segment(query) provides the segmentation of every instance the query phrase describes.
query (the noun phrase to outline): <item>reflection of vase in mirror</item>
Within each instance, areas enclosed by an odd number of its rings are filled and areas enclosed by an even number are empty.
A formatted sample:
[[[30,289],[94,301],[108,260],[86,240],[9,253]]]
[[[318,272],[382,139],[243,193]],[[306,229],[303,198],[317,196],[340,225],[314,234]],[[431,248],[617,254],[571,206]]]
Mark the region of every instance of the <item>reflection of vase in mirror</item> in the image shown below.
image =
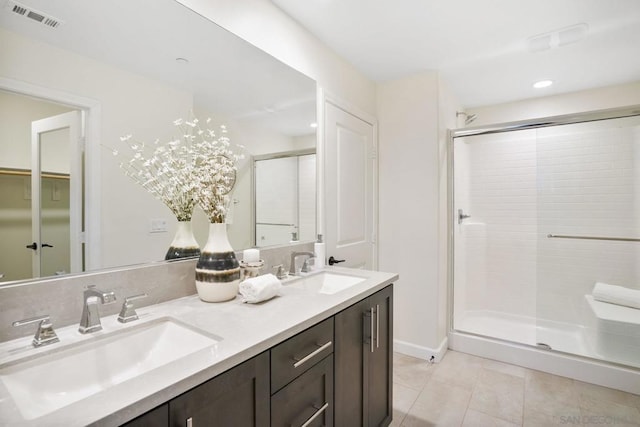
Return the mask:
[[[194,236],[191,221],[178,221],[177,228],[174,238],[165,256],[165,260],[184,258],[199,256],[201,252],[198,244]]]
[[[198,295],[203,301],[210,302],[219,302],[233,299],[237,295],[240,278],[240,266],[237,260],[234,252],[229,242],[225,223],[211,223],[210,226],[208,241],[203,249],[196,266],[196,284]]]

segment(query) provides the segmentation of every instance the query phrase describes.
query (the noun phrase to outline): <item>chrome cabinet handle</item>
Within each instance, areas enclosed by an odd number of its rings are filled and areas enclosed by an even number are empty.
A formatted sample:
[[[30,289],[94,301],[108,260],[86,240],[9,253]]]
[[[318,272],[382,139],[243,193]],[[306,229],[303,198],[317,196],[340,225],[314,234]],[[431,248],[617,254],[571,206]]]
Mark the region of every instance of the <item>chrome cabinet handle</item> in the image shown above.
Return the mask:
[[[379,304],[377,305],[376,306],[376,348],[379,348],[379,312],[380,308]]]
[[[300,427],[306,427],[311,424],[311,422],[320,415],[328,408],[329,404],[327,401],[321,408],[315,408],[318,410]]]
[[[305,363],[312,358],[323,351],[328,348],[332,345],[332,341],[328,341],[328,342],[318,348],[306,356],[300,359],[295,358],[293,359],[297,362],[293,364],[294,368],[296,368]]]
[[[374,351],[374,337],[373,339],[374,331],[374,310],[372,306],[370,309],[370,352],[373,353]]]
[[[186,427],[191,427],[193,426],[192,417],[189,417],[186,421]]]
[[[294,360],[297,362],[293,364],[294,369],[295,368],[296,368],[304,363],[308,362],[309,360],[318,354],[330,347],[333,343],[330,341],[325,344],[322,345],[301,359],[296,359],[294,356]]]

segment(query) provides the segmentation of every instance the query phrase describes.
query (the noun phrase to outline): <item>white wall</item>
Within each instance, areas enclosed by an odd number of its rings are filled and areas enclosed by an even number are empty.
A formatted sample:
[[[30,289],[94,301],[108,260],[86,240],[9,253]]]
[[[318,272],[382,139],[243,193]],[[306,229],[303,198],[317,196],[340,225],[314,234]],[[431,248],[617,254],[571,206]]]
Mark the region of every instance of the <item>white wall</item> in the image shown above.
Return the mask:
[[[320,87],[332,94],[349,102],[367,113],[375,115],[375,85],[351,65],[331,50],[268,0],[246,0],[240,1],[218,0],[178,0],[178,1],[268,53],[288,65],[317,81]]]
[[[379,247],[380,270],[399,272],[400,278],[395,289],[395,302],[394,337],[401,351],[427,358],[441,346],[446,335],[446,239],[446,225],[443,233],[442,224],[446,222],[446,197],[442,197],[442,187],[446,185],[445,151],[446,129],[455,119],[455,100],[440,80],[436,72],[426,72],[407,78],[380,84],[378,90],[379,146],[379,198],[380,202]]]
[[[466,113],[477,114],[477,119],[469,126],[477,126],[529,119],[539,117],[546,117],[627,106],[640,104],[640,80],[638,82],[558,95],[530,99],[508,103],[468,109]]]

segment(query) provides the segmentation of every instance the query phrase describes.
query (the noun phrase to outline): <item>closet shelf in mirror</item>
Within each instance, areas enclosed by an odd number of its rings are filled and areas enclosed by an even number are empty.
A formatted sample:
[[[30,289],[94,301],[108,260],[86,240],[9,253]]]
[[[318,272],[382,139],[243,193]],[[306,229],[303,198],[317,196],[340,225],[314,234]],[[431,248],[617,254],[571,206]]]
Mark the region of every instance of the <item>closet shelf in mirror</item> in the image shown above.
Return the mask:
[[[0,175],[19,176],[31,176],[32,174],[31,170],[25,169],[0,168]],[[50,172],[42,172],[41,175],[42,178],[61,179],[69,180],[71,175],[62,173]]]

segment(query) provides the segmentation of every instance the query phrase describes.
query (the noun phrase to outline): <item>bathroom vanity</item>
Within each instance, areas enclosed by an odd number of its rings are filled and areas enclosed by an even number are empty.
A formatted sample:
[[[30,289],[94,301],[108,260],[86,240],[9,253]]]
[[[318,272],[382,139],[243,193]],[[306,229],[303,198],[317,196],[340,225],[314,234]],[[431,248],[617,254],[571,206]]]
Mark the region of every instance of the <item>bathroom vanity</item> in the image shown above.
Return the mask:
[[[111,316],[101,319],[104,329],[90,337],[79,337],[73,326],[58,329],[60,343],[37,349],[28,349],[30,336],[0,344],[0,424],[9,425],[199,426],[204,425],[247,425],[254,426],[305,425],[349,426],[356,425],[387,425],[391,422],[393,283],[399,277],[394,274],[338,268],[331,268],[322,273],[286,282],[280,296],[260,304],[242,304],[239,298],[225,303],[211,304],[202,302],[195,295],[140,309],[138,321],[122,325]],[[32,403],[25,405],[15,391],[15,383],[20,381],[21,371],[44,368],[61,382],[70,381],[71,371],[81,371],[85,349],[110,356],[120,341],[125,345],[115,353],[114,360],[123,352],[122,359],[136,365],[151,367],[119,382],[110,370],[128,371],[109,358],[92,360],[89,365],[102,364],[99,378],[104,388],[79,399],[33,412]],[[73,369],[63,375],[54,373],[66,369],[55,365],[74,358]],[[27,399],[34,403],[47,389],[47,380],[43,378],[43,386]],[[139,362],[135,357],[136,347],[152,347]],[[157,363],[153,365],[158,357],[174,357]],[[92,375],[79,375],[79,382]]]

